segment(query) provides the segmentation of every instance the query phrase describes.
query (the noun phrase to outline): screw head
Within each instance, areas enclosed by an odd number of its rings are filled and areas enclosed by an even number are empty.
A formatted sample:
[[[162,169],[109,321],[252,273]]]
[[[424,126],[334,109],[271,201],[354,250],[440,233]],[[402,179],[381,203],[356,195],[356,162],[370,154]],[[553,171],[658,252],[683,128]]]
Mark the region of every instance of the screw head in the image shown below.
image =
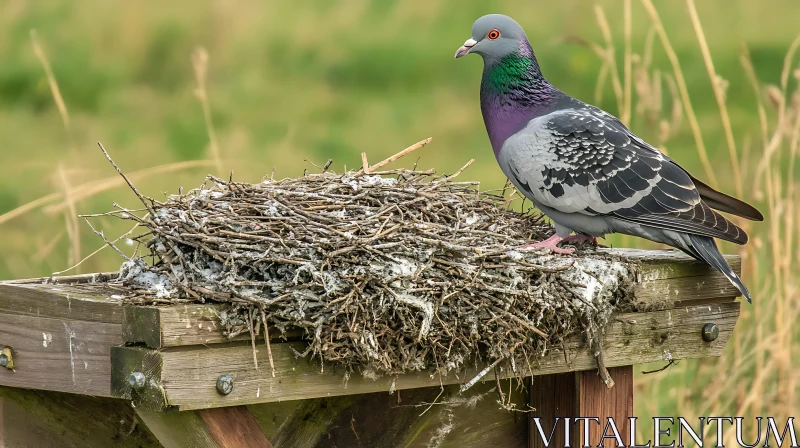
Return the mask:
[[[144,388],[146,384],[146,379],[145,375],[141,372],[133,372],[128,379],[128,383],[132,389],[136,390],[140,390]]]
[[[231,393],[233,389],[233,378],[231,374],[226,374],[220,376],[217,380],[216,385],[216,389],[220,395],[227,395]]]
[[[2,354],[0,354],[0,367],[7,367],[9,362],[9,360],[8,356],[4,353]]]
[[[713,323],[706,323],[702,329],[702,339],[706,342],[711,342],[717,339],[719,335],[719,329],[717,325]]]

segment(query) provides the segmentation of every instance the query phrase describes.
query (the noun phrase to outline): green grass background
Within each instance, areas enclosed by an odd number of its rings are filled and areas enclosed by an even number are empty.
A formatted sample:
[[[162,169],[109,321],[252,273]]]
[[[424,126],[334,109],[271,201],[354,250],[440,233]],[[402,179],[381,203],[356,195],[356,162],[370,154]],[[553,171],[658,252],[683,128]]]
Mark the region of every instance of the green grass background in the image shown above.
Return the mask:
[[[472,21],[485,13],[500,12],[516,18],[525,28],[548,80],[577,98],[591,101],[601,63],[589,48],[570,42],[571,36],[602,44],[592,2],[581,0],[550,1],[480,0],[379,0],[234,1],[220,0],[122,1],[3,0],[0,11],[0,214],[69,186],[116,176],[95,145],[101,140],[123,170],[130,172],[169,163],[209,158],[208,137],[189,58],[195,46],[205,46],[209,55],[208,95],[222,159],[223,175],[233,170],[235,179],[256,181],[274,169],[277,178],[299,174],[332,157],[335,170],[360,165],[360,152],[366,152],[373,163],[431,135],[433,143],[400,163],[408,167],[419,157],[421,167],[434,167],[440,172],[453,172],[470,159],[477,159],[461,178],[481,181],[484,188],[500,188],[505,180],[491,153],[479,111],[478,92],[482,61],[476,56],[453,61],[454,50],[469,37]],[[701,0],[697,5],[718,73],[728,81],[727,102],[736,138],[752,146],[759,141],[756,99],[739,61],[743,45],[748,47],[760,81],[777,85],[787,48],[799,31],[800,3],[795,0]],[[65,211],[44,206],[0,224],[0,279],[49,275],[101,246],[101,242],[81,221],[79,254],[72,253]],[[725,191],[734,192],[718,110],[684,1],[657,1],[656,6],[679,57],[710,155]],[[680,389],[692,369],[660,374],[657,386],[650,381],[639,390],[659,396],[638,396],[637,408],[673,416],[684,399],[703,400],[699,391]],[[198,168],[144,178],[136,183],[143,193],[158,198],[164,193],[198,186],[211,168]],[[693,139],[685,119],[668,143],[669,155],[703,178]],[[55,104],[45,73],[32,48],[30,30],[36,29],[66,104],[71,122],[66,128]],[[77,202],[77,213],[94,213],[109,210],[113,200],[134,207],[137,200],[127,188],[119,187]],[[622,56],[622,0],[601,0],[615,37],[620,71]],[[638,1],[633,2],[633,52],[641,55],[651,22]],[[114,270],[121,260],[106,250],[79,267],[78,272]],[[654,140],[658,129],[635,115],[630,127],[646,139]],[[654,47],[654,65],[670,73],[668,62],[658,42]],[[616,102],[608,84],[600,106],[616,114]],[[127,230],[108,219],[98,221],[110,237]],[[750,331],[740,324],[736,332]]]

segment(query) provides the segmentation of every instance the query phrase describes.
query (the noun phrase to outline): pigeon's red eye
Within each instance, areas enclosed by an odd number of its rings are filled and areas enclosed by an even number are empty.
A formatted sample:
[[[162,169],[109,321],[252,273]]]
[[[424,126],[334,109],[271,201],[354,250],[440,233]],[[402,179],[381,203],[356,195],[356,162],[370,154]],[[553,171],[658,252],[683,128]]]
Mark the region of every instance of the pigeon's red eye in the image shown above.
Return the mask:
[[[490,40],[494,40],[501,36],[499,30],[495,29],[491,29],[487,34],[487,36]]]

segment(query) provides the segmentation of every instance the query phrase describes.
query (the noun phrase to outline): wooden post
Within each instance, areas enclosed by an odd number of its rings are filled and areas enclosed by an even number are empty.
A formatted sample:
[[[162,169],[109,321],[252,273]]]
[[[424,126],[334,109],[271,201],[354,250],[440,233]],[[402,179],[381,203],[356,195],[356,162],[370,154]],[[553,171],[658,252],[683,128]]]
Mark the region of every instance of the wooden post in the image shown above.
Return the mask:
[[[274,448],[262,431],[258,424],[245,406],[230,407],[206,409],[198,411],[201,417],[206,424],[212,436],[221,448]]]
[[[248,409],[244,406],[235,406],[194,411],[172,412],[148,411],[137,409],[137,414],[151,432],[158,440],[164,448],[274,448]]]
[[[530,417],[539,417],[544,438],[553,437],[549,444],[550,448],[591,446],[596,447],[600,441],[609,418],[613,418],[623,442],[627,445],[629,436],[629,417],[633,416],[633,366],[622,366],[608,369],[616,385],[609,390],[595,370],[543,376],[533,378],[530,396],[532,405],[536,410]],[[529,423],[529,448],[542,448],[546,446],[535,423],[532,419]],[[575,417],[597,417],[599,422],[589,421],[589,440],[584,442],[583,432],[584,422],[575,423]],[[565,418],[570,418],[570,437],[569,444],[565,443]],[[617,447],[616,440],[606,438],[603,446],[608,448]],[[614,435],[609,427],[608,435]],[[559,418],[556,426],[555,418]]]

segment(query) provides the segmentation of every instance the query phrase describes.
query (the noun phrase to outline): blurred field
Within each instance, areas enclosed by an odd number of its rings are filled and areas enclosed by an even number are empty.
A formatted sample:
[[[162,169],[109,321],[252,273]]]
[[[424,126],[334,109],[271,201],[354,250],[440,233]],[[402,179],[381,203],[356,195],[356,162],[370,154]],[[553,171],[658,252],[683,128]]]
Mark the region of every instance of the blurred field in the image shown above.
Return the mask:
[[[735,161],[686,2],[659,2],[654,4],[680,66],[709,158],[704,166],[675,72],[643,1],[631,1],[631,76],[625,77],[624,0],[597,2],[608,23],[617,67],[604,66],[597,52],[607,44],[594,2],[579,0],[557,2],[421,0],[267,2],[249,1],[97,1],[7,0],[0,3],[0,248],[0,278],[33,277],[64,269],[100,247],[99,240],[75,214],[106,211],[113,200],[132,206],[136,203],[95,146],[100,140],[144,193],[158,198],[162,192],[198,186],[208,171],[254,182],[264,175],[295,176],[332,157],[335,169],[359,165],[361,151],[376,161],[430,135],[434,143],[416,153],[422,166],[452,173],[472,157],[477,161],[462,175],[495,189],[505,182],[490,150],[478,107],[479,56],[453,61],[453,52],[468,37],[473,20],[484,13],[501,12],[515,17],[526,29],[547,78],[566,92],[620,114],[630,110],[630,127],[703,179],[716,178],[723,190],[756,202],[766,213],[768,222],[751,225],[753,240],[746,250],[745,280],[753,292],[754,306],[747,306],[727,355],[719,360],[684,362],[659,374],[636,377],[638,417],[711,415],[786,416],[799,410],[797,359],[800,333],[794,324],[798,314],[798,214],[793,167],[800,133],[799,56],[784,69],[784,59],[799,31],[800,4],[795,0],[702,0],[696,9],[725,98]],[[120,264],[116,254],[103,252],[81,264],[77,272],[112,270]],[[127,231],[110,222],[99,222],[110,237]],[[645,245],[633,239],[611,238],[611,244]],[[53,79],[64,102],[53,100]],[[756,82],[747,74],[747,61],[752,61]],[[207,100],[211,128],[204,114],[203,94]],[[205,89],[196,89],[206,67]]]

